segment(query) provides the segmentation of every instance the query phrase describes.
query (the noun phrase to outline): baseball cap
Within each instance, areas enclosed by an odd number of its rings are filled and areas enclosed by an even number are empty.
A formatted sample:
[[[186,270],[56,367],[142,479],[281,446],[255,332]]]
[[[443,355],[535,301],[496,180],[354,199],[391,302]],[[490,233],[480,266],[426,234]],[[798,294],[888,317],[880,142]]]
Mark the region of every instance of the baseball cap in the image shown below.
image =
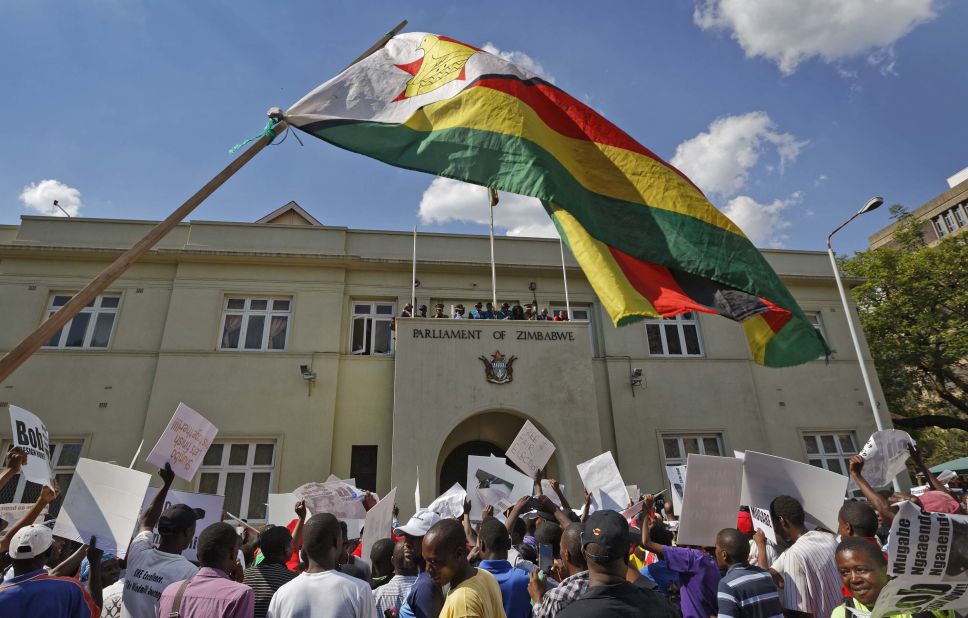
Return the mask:
[[[164,533],[184,530],[188,528],[197,521],[205,517],[205,511],[201,509],[194,509],[185,504],[175,504],[163,512],[159,520],[158,527],[159,531]]]
[[[589,516],[582,531],[582,546],[584,550],[591,542],[600,546],[595,554],[585,552],[586,557],[601,563],[611,562],[620,558],[628,552],[629,538],[629,528],[628,524],[622,515],[615,511],[607,510],[600,510]]]
[[[53,537],[51,529],[41,524],[33,524],[22,528],[14,534],[9,547],[9,554],[12,559],[20,560],[34,558],[41,555],[49,549],[53,543]]]
[[[441,520],[441,516],[436,512],[423,509],[414,514],[407,523],[406,525],[394,529],[393,534],[398,535],[405,534],[414,537],[421,537],[425,536],[432,526]]]
[[[739,511],[737,518],[737,529],[744,534],[749,535],[753,534],[754,528],[751,513],[747,511]]]

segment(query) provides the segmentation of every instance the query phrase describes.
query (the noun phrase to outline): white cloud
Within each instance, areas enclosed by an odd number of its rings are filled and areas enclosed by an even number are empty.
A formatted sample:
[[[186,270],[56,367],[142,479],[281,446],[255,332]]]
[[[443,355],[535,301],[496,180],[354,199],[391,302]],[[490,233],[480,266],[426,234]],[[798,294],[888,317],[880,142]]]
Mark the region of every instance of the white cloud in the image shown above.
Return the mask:
[[[52,203],[57,200],[60,207],[72,216],[76,216],[82,207],[81,194],[79,190],[54,179],[46,179],[39,182],[28,185],[22,191],[19,198],[27,208],[48,216],[64,216],[63,212]]]
[[[436,223],[440,224],[456,221],[487,226],[489,222],[489,215],[487,190],[483,187],[445,178],[439,177],[434,179],[423,195],[419,206],[420,221],[425,224]],[[500,204],[494,209],[495,227],[505,229],[508,236],[524,236],[557,238],[557,232],[549,217],[537,199],[504,192],[500,192]]]
[[[801,62],[817,56],[828,63],[873,51],[873,64],[878,64],[886,74],[894,72],[894,55],[891,46],[917,26],[936,17],[936,0],[701,0],[694,10],[693,20],[702,30],[719,29],[727,30],[743,49],[747,57],[761,56],[775,62],[783,74],[792,74]]]
[[[481,48],[486,52],[498,56],[531,72],[540,76],[551,83],[555,82],[554,77],[547,73],[541,63],[536,60],[526,53],[521,51],[513,50],[508,51],[499,49],[489,41]]]
[[[757,163],[766,145],[772,145],[779,156],[779,166],[781,173],[786,164],[795,160],[808,141],[799,141],[791,134],[778,132],[773,122],[765,112],[758,111],[741,115],[719,118],[711,123],[708,130],[680,144],[670,162],[683,172],[705,192],[721,195],[724,199],[733,196],[746,185],[751,170]]]
[[[739,226],[755,245],[773,248],[783,248],[789,237],[784,231],[792,225],[785,217],[787,208],[801,202],[802,196],[798,191],[786,199],[778,199],[766,204],[757,203],[753,198],[743,195],[731,199],[726,205],[723,211],[731,220]]]

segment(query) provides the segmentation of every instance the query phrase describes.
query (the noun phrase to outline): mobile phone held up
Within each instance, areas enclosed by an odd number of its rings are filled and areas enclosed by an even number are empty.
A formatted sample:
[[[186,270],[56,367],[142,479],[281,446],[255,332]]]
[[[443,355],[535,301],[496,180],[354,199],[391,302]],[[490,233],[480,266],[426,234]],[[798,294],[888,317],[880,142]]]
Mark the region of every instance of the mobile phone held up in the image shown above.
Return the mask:
[[[551,574],[554,560],[553,551],[553,546],[550,544],[539,544],[539,569],[546,574]]]

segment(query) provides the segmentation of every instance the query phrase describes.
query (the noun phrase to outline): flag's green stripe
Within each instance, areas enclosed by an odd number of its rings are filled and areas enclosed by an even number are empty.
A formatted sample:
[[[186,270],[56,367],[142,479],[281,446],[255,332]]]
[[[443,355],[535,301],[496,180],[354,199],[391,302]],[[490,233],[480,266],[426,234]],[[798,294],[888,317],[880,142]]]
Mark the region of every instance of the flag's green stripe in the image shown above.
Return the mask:
[[[795,317],[784,325],[768,342],[764,354],[763,365],[770,367],[787,367],[797,365],[830,354],[830,350],[822,340],[813,325],[806,321]],[[805,352],[809,352],[809,356],[805,358]]]
[[[403,168],[426,172],[554,202],[573,214],[593,237],[638,258],[695,274],[767,299],[806,319],[799,307],[760,252],[746,238],[686,215],[609,198],[586,189],[551,155],[537,144],[515,136],[464,128],[419,132],[403,125],[362,122],[344,122],[313,131],[314,135],[335,145]]]

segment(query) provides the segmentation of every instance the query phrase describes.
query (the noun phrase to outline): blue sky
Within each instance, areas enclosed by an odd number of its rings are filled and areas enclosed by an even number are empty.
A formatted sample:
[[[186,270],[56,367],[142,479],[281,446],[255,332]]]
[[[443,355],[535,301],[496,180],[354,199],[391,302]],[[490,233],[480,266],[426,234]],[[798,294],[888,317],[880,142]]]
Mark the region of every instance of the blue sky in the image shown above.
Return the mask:
[[[0,111],[6,120],[0,156],[0,223],[17,223],[21,214],[37,214],[55,196],[85,217],[161,219],[230,161],[229,147],[260,130],[269,106],[287,107],[343,67],[400,19],[409,19],[407,30],[439,33],[497,51],[540,71],[569,93],[580,97],[657,154],[680,165],[760,246],[821,250],[827,233],[875,193],[913,209],[948,188],[944,179],[968,165],[963,129],[968,91],[968,47],[963,43],[968,3],[943,0],[803,0],[794,3],[751,0],[436,3],[396,2],[90,1],[6,0],[0,30]],[[411,229],[481,233],[487,212],[482,191],[390,167],[303,136],[304,148],[293,139],[263,152],[193,214],[191,219],[253,221],[293,199],[325,224],[378,229]],[[501,230],[519,234],[547,233],[547,223],[527,200],[507,197],[498,210]],[[855,222],[837,237],[840,252],[864,249],[868,235],[889,221],[886,207]]]

